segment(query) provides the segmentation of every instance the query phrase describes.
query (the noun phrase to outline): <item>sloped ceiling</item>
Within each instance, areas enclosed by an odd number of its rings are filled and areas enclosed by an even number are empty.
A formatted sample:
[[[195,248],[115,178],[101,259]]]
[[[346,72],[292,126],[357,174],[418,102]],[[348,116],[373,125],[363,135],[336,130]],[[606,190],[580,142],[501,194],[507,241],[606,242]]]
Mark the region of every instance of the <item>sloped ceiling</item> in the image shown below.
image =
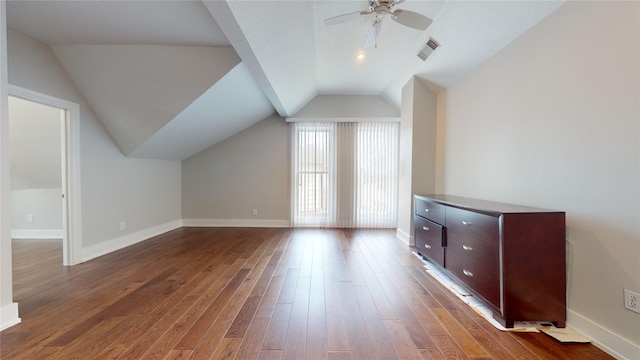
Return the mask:
[[[232,48],[153,45],[65,45],[53,47],[54,52],[107,129],[126,155],[130,155],[153,135],[208,90],[241,61]]]
[[[327,117],[350,96],[366,96],[399,109],[401,89],[412,76],[419,76],[436,91],[447,87],[479,65],[561,5],[563,1],[441,1],[407,0],[395,6],[423,14],[433,19],[433,24],[424,32],[405,27],[387,19],[383,24],[377,48],[363,49],[363,38],[372,19],[362,18],[328,27],[322,20],[336,15],[368,9],[368,0],[236,0],[173,1],[7,1],[8,26],[51,46],[116,142],[126,155],[173,159],[184,159],[275,112],[284,117],[294,117],[308,105],[323,103],[314,110],[314,117]],[[431,36],[442,45],[425,61],[420,60],[416,55]],[[359,52],[366,57],[361,62],[354,58]]]

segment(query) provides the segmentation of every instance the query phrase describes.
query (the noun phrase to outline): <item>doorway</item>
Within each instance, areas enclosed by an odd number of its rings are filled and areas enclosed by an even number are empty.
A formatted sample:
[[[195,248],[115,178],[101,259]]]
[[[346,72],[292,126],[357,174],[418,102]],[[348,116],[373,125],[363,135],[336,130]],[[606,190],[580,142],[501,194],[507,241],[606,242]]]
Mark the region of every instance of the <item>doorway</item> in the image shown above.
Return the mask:
[[[63,230],[64,204],[62,185],[64,181],[62,168],[65,144],[64,132],[66,117],[65,110],[15,97],[9,96],[8,102],[10,137],[11,208],[12,240],[20,239],[39,240],[62,240],[62,244],[65,240],[66,235]]]
[[[35,171],[31,170],[19,173],[20,178],[15,178],[12,174],[12,199],[14,194],[14,180],[19,183],[15,188],[29,188],[25,185],[29,182],[42,185],[38,191],[28,191],[18,195],[28,199],[37,198],[40,203],[40,208],[29,205],[19,210],[23,212],[13,221],[24,222],[21,226],[35,230],[31,234],[40,234],[44,237],[51,236],[55,237],[55,231],[60,232],[58,238],[62,238],[63,265],[74,265],[81,262],[80,249],[80,224],[79,139],[79,105],[9,84],[10,111],[11,114],[11,100],[15,104],[30,105],[37,109],[57,114],[58,120],[55,124],[50,124],[49,133],[58,126],[58,150],[48,150],[54,152],[49,158],[58,158],[56,164],[51,164],[51,160],[45,165],[43,159],[35,160],[38,165]],[[28,149],[18,156],[25,156],[24,152],[37,155],[38,151],[34,148]],[[45,223],[45,229],[34,226],[38,220]],[[57,229],[47,229],[53,224],[58,224]],[[27,204],[24,199],[20,199],[20,206]],[[12,168],[15,159],[11,153]],[[53,177],[58,177],[58,182],[54,182]],[[10,128],[10,137],[14,136]],[[50,139],[42,141],[55,141]],[[36,217],[36,212],[41,214]]]

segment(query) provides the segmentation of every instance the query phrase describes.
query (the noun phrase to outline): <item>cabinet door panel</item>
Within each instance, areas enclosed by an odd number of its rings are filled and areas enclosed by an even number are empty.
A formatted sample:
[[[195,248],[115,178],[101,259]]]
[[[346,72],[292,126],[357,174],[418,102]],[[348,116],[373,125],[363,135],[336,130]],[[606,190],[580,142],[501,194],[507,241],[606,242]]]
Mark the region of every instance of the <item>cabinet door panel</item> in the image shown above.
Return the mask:
[[[418,216],[414,217],[416,251],[421,255],[426,258],[444,267],[445,265],[445,251],[444,247],[445,235],[444,228],[440,225],[425,219]]]

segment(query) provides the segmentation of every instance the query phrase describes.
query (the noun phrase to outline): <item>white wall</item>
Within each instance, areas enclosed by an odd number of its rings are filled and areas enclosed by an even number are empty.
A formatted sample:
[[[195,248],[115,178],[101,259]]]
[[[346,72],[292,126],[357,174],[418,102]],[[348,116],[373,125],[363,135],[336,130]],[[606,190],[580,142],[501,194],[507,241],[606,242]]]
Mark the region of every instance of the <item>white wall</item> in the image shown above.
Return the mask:
[[[439,190],[451,194],[529,205],[566,211],[568,229],[568,296],[569,324],[592,336],[599,345],[621,356],[635,359],[640,352],[640,315],[623,309],[623,287],[640,293],[640,28],[640,2],[568,2],[467,77],[438,95],[438,121],[440,140],[438,156]]]
[[[0,331],[19,322],[18,309],[17,303],[13,303],[12,284],[12,262],[10,224],[10,175],[8,105],[7,60],[6,1],[0,1]]]
[[[62,137],[61,110],[15,97],[9,97],[10,156],[11,206],[11,220],[12,238],[53,238],[62,239],[63,224],[62,201]]]
[[[9,96],[9,106],[11,185],[11,190],[32,189],[62,188],[62,132],[63,126],[61,117],[62,113],[60,109],[15,97]]]
[[[61,188],[54,188],[50,189],[33,189],[11,190],[11,220],[12,238],[62,238],[62,233],[63,217],[62,210],[63,206],[61,196],[63,192]],[[31,215],[31,221],[28,220]]]
[[[132,159],[124,156],[106,132],[60,64],[49,47],[16,31],[9,30],[8,51],[9,83],[80,105],[80,122],[82,241],[83,259],[90,258],[180,226],[181,182],[181,162],[175,161]],[[120,222],[126,222],[126,230],[120,231]]]
[[[403,87],[402,92],[400,140],[399,159],[398,220],[397,237],[411,246],[414,242],[413,235],[413,194],[434,194],[436,185],[436,168],[435,163],[437,106],[435,94],[418,78],[414,77]]]
[[[290,176],[289,163],[289,142],[288,127],[283,118],[275,116],[263,120],[235,135],[183,161],[182,168],[183,183],[182,188],[183,194],[182,213],[185,225],[220,226],[289,226],[290,204],[289,181]],[[252,209],[258,209],[258,216],[252,216]]]

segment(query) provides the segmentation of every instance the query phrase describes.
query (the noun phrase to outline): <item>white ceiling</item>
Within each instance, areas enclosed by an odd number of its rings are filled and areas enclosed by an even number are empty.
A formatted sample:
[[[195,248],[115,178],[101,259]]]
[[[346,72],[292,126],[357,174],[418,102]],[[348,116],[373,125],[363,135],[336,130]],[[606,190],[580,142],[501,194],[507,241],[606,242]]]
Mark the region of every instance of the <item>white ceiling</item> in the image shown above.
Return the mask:
[[[372,95],[399,109],[401,89],[412,76],[420,76],[436,91],[447,87],[479,65],[561,5],[563,1],[441,1],[407,0],[396,7],[427,15],[435,21],[424,33],[388,20],[383,23],[377,49],[363,49],[363,38],[371,20],[359,19],[327,27],[322,20],[329,17],[368,8],[367,0],[298,0],[128,1],[7,1],[8,26],[53,47],[58,57],[125,154],[133,156],[184,159],[275,112],[284,117],[292,117],[319,95]],[[194,85],[190,96],[169,111],[152,111],[149,104],[175,103],[170,91],[163,94],[153,90],[159,81],[158,74],[144,74],[145,64],[163,63],[157,56],[134,59],[122,57],[121,65],[113,58],[108,70],[116,76],[99,75],[87,76],[88,72],[101,70],[98,59],[94,64],[85,64],[98,47],[114,45],[174,47],[182,46],[211,48],[209,57],[191,54],[195,72],[202,72],[206,80]],[[136,108],[135,103],[122,100],[123,105],[113,104],[114,98],[105,95],[130,86],[131,71],[135,72],[136,91],[147,94],[147,103]],[[167,151],[167,143],[191,140],[196,125],[210,120],[209,137],[200,136],[192,148]],[[425,62],[415,56],[431,36],[442,45]],[[163,69],[174,68],[166,79],[177,79],[184,73],[187,86],[195,74],[166,60]],[[127,140],[127,130],[116,124],[134,121],[144,135],[133,141]],[[243,65],[239,70],[234,63],[215,59],[217,53],[227,51],[231,46]],[[206,62],[225,73],[244,71],[251,76],[231,76],[207,75]],[[245,93],[237,89],[246,89],[246,101],[211,101],[211,96],[223,97],[225,93],[244,97]],[[189,120],[189,104],[212,116]],[[367,55],[363,63],[355,60],[358,51]],[[236,108],[223,110],[221,104]]]

